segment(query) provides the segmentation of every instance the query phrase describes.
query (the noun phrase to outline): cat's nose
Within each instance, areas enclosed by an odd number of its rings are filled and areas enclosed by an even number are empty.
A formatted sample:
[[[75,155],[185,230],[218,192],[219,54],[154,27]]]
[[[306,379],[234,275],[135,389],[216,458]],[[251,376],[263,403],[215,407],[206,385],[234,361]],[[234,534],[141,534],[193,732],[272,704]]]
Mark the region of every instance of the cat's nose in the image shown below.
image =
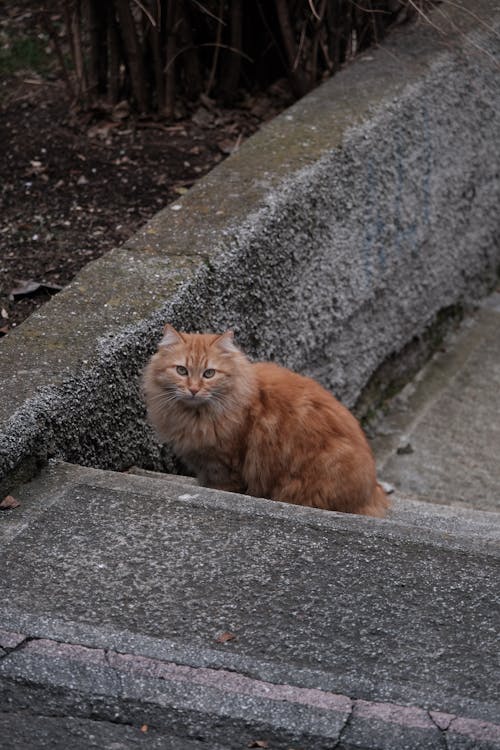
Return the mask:
[[[190,387],[189,390],[193,396],[196,396],[200,389],[195,387]]]

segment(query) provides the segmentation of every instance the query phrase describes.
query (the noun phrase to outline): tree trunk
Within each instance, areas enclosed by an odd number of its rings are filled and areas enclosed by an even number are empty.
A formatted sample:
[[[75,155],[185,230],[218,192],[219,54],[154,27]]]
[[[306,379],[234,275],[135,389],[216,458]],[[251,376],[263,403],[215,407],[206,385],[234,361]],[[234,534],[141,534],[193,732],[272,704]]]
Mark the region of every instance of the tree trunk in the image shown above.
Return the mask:
[[[184,73],[184,87],[187,97],[192,100],[197,99],[202,90],[202,82],[203,82],[199,57],[195,45],[192,32],[193,24],[192,18],[186,5],[185,0],[180,0],[179,5],[179,35],[182,52],[180,59]]]
[[[107,37],[107,15],[105,6],[98,0],[88,0],[89,38],[90,49],[89,54],[89,94],[92,99],[105,93],[107,85],[108,52],[106,43]]]
[[[304,72],[300,67],[297,57],[297,50],[294,33],[288,10],[287,0],[275,0],[275,4],[284,46],[288,63],[288,68],[287,72],[290,82],[295,94],[299,97],[303,96],[310,89],[310,85]]]
[[[87,94],[88,90],[88,86],[84,62],[82,46],[81,21],[81,8],[79,0],[75,0],[71,8],[69,0],[65,0],[64,7],[65,19],[70,41],[70,47],[75,68],[77,87],[77,95],[81,105],[85,108],[88,104]]]
[[[107,7],[107,29],[108,51],[108,75],[107,96],[108,102],[112,105],[117,104],[120,94],[120,44],[114,6],[110,2]]]
[[[230,32],[229,45],[231,48],[225,57],[225,64],[223,68],[221,87],[220,87],[222,95],[225,101],[230,102],[235,98],[240,76],[242,43],[243,37],[242,33],[243,15],[243,0],[232,0],[230,3]]]
[[[159,113],[163,112],[165,104],[164,67],[162,52],[161,6],[158,2],[157,11],[154,15],[156,26],[150,24],[146,38],[150,40],[153,63],[154,81],[156,96],[156,108]]]
[[[142,57],[142,53],[136,31],[134,20],[129,5],[128,0],[115,0],[118,18],[126,57],[126,61],[130,77],[130,81],[133,95],[139,112],[146,112],[148,108],[147,97],[147,90]]]
[[[165,81],[165,90],[163,115],[169,119],[173,118],[175,105],[175,60],[177,47],[176,34],[177,4],[177,0],[168,0],[167,7],[167,27]]]

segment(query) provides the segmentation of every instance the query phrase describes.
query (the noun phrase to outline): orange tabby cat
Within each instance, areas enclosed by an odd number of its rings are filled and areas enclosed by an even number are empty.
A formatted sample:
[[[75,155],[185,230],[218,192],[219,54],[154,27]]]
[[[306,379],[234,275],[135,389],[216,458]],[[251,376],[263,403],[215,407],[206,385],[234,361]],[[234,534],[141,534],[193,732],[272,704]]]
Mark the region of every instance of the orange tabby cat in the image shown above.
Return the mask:
[[[149,419],[162,439],[171,444],[178,457],[195,472],[200,483],[210,487],[325,509],[383,517],[389,504],[386,495],[376,480],[374,460],[368,443],[357,421],[344,406],[316,382],[272,363],[252,363],[234,344],[232,331],[221,335],[180,333],[167,324],[157,352],[146,367],[143,382]]]

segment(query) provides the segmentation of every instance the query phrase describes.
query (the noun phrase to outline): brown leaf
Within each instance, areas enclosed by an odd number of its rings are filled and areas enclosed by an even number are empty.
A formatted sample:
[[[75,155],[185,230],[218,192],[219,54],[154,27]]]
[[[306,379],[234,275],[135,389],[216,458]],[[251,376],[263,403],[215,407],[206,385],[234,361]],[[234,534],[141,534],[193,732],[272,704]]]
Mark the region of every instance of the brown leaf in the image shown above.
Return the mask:
[[[117,103],[114,107],[111,115],[113,120],[124,120],[129,116],[130,112],[130,106],[127,100],[123,100]]]
[[[199,107],[191,117],[192,122],[196,125],[203,128],[208,128],[213,126],[214,118],[214,114],[203,107]]]
[[[146,733],[147,732],[149,728],[147,724],[143,724],[140,728],[140,731],[144,733]]]
[[[270,743],[266,740],[256,740],[249,743],[248,747],[253,748],[268,748]]]
[[[232,640],[236,639],[236,635],[228,631],[226,631],[218,636],[216,639],[216,642],[221,643],[225,643]]]
[[[88,138],[92,139],[97,137],[103,140],[110,136],[110,131],[115,128],[119,126],[119,122],[104,121],[92,126],[88,129],[87,134]]]
[[[10,495],[6,495],[0,503],[0,510],[6,510],[13,509],[19,507],[21,504],[17,499]]]
[[[9,332],[10,328],[8,324],[6,324],[1,326],[0,327],[0,336],[4,336]]]
[[[219,141],[217,145],[220,151],[225,154],[229,155],[233,153],[238,147],[238,141],[236,140],[224,139],[226,140]]]

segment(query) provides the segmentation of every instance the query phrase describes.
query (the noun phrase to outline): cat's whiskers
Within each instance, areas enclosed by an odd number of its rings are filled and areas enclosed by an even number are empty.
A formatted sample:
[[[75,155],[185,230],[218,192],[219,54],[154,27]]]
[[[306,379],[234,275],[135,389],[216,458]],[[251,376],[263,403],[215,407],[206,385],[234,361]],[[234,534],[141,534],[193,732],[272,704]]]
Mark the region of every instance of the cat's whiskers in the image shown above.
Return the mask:
[[[174,391],[166,391],[155,395],[151,397],[151,402],[155,402],[155,406],[161,405],[165,405],[173,403],[179,400],[180,397],[178,393]]]

